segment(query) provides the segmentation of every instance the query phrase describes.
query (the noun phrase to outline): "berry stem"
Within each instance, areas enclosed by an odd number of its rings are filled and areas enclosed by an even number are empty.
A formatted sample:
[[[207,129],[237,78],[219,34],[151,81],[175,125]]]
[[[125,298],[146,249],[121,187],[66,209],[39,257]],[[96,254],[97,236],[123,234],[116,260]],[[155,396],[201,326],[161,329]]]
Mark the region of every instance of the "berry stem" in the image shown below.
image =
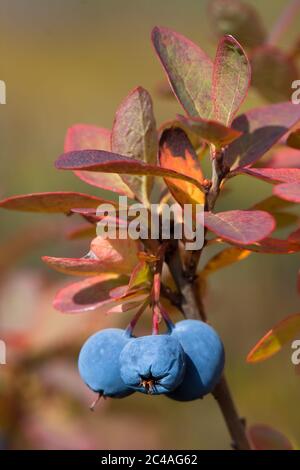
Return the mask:
[[[161,319],[160,303],[161,283],[161,275],[164,261],[165,257],[165,252],[168,244],[162,244],[159,249],[157,255],[159,260],[155,263],[154,270],[153,283],[152,287],[151,298],[153,311],[152,320],[152,334],[159,334],[159,326]]]
[[[160,310],[158,305],[154,305],[153,309],[152,324],[152,334],[155,335],[159,334],[159,326],[161,318]]]
[[[99,393],[95,400],[94,400],[90,406],[90,409],[93,413],[95,410],[95,408],[103,396],[103,394],[101,393]]]
[[[136,325],[140,317],[146,309],[149,303],[149,302],[148,298],[142,305],[136,313],[127,327],[124,333],[130,336],[131,336]]]
[[[175,325],[174,324],[170,318],[168,313],[165,308],[164,308],[162,304],[159,305],[160,309],[160,312],[170,332],[174,329]]]

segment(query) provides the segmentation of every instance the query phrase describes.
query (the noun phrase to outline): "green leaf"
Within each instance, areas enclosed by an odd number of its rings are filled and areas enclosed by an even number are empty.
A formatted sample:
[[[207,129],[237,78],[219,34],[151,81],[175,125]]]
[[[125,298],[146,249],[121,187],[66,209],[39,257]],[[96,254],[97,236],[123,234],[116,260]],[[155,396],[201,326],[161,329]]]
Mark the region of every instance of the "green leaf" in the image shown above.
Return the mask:
[[[198,46],[188,39],[181,35],[167,28],[161,27],[155,27],[152,32],[152,41],[155,49],[168,77],[171,86],[175,95],[187,113],[191,116],[196,117],[209,118],[212,113],[211,91],[212,83],[212,73],[213,65],[211,60]]]
[[[111,136],[111,151],[155,165],[157,161],[158,140],[152,102],[150,95],[145,89],[138,87],[129,94],[121,104],[116,113]],[[139,177],[132,175],[122,175],[122,179],[133,191],[137,198],[142,202],[146,202],[149,200],[154,179],[150,176]]]
[[[214,107],[214,119],[226,125],[230,125],[234,116],[240,107],[247,94],[250,83],[251,73],[250,65],[247,57],[242,47],[234,37],[227,35],[220,39],[215,59],[213,71],[213,81],[212,96]]]
[[[130,280],[128,286],[128,291],[134,288],[139,287],[150,282],[152,280],[153,276],[151,272],[150,267],[148,263],[144,261],[140,261],[135,267],[131,275]]]

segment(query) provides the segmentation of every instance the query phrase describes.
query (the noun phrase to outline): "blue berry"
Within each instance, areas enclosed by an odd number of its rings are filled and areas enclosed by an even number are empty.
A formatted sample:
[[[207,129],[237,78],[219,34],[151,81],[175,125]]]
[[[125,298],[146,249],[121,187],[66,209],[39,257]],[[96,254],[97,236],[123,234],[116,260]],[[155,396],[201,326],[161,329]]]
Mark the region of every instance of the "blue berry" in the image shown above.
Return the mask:
[[[109,328],[98,332],[91,336],[84,344],[79,354],[78,365],[80,376],[90,389],[104,396],[120,398],[131,394],[132,390],[127,387],[122,380],[120,375],[119,360],[120,353],[125,345],[131,341],[130,337],[124,330],[115,328]]]
[[[220,338],[213,328],[204,322],[195,320],[184,320],[177,323],[172,331],[171,336],[177,339],[181,344],[186,356],[186,370],[184,378],[178,388],[168,395],[171,398],[181,401],[188,401],[200,398],[212,391],[220,379],[224,366],[224,350],[222,342]]]
[[[175,389],[179,385],[183,378],[185,369],[185,356],[182,347],[175,337],[165,334],[160,335],[155,335],[140,337],[132,340],[125,346],[120,356],[120,364],[121,376],[124,382],[133,389],[144,393],[148,393],[156,395],[165,393]]]

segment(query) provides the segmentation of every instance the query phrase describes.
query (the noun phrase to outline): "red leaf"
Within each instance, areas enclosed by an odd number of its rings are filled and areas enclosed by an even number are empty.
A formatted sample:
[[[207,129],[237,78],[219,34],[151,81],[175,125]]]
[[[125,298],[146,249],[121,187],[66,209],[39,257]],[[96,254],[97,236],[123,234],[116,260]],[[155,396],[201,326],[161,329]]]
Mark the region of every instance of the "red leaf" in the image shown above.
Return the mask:
[[[55,257],[43,256],[42,259],[48,266],[57,271],[70,275],[87,276],[91,276],[96,275],[100,273],[107,272],[113,271],[104,267],[99,259],[79,258],[59,258]]]
[[[219,42],[213,68],[212,98],[214,105],[214,119],[228,126],[231,123],[234,116],[240,107],[246,96],[250,85],[251,73],[250,65],[247,56],[242,47],[234,37],[226,34]]]
[[[300,202],[300,182],[296,182],[294,183],[288,183],[280,184],[274,187],[273,190],[273,194],[285,200],[293,202],[298,203]]]
[[[95,229],[94,225],[89,224],[85,224],[85,225],[78,226],[78,227],[68,231],[65,236],[70,240],[74,240],[78,239],[89,238],[89,239],[95,236]]]
[[[292,232],[288,237],[288,241],[292,243],[296,243],[300,244],[300,228],[298,228],[298,229]]]
[[[236,167],[241,168],[253,164],[261,157],[285,135],[300,119],[300,106],[286,102],[253,109],[246,113],[236,118],[233,122],[232,127],[244,133],[245,134],[231,144],[225,154],[225,164],[230,168],[237,159]]]
[[[228,145],[241,136],[242,134],[241,132],[226,126],[218,122],[210,120],[206,120],[199,118],[194,118],[178,115],[178,119],[187,126],[194,132],[202,139],[208,143],[213,143],[216,147],[221,148]]]
[[[247,434],[252,445],[253,450],[295,450],[294,446],[284,434],[277,430],[269,426],[262,424],[251,425],[247,430]]]
[[[25,195],[14,196],[1,201],[0,202],[0,207],[11,210],[25,211],[30,212],[55,213],[64,213],[69,214],[72,208],[86,208],[84,207],[96,208],[103,203],[108,203],[113,204],[113,202],[102,199],[98,197],[92,196],[86,194],[73,192],[48,192],[44,193],[37,193]]]
[[[106,173],[106,174],[87,171],[82,171],[74,171],[74,174],[87,184],[94,186],[98,188],[114,192],[121,195],[124,195],[134,200],[134,194],[130,189],[122,180],[118,174],[114,173]]]
[[[271,158],[263,164],[268,167],[277,168],[300,168],[300,151],[298,150],[286,147],[281,147],[273,152]]]
[[[93,150],[94,149],[110,151],[111,149],[111,134],[110,130],[91,125],[77,124],[68,129],[65,140],[64,150],[65,152],[89,149]],[[131,198],[134,197],[132,192],[122,180],[118,174],[109,174],[105,175],[84,171],[75,171],[76,176],[85,182],[89,184],[103,189],[110,190],[119,194],[126,195]]]
[[[300,169],[294,168],[244,168],[240,170],[239,169],[239,173],[249,175],[268,182],[284,182],[289,183],[300,182]]]
[[[85,169],[91,171],[105,172],[112,173],[117,172],[121,174],[149,175],[174,178],[188,181],[194,184],[202,190],[202,186],[200,182],[193,179],[185,175],[180,174],[174,171],[165,169],[158,166],[150,165],[144,162],[131,158],[105,151],[89,150],[85,150],[87,151],[69,152],[60,156],[56,161],[56,167],[59,169],[71,170],[78,169]]]
[[[130,238],[124,239],[110,239],[97,236],[91,243],[91,251],[101,262],[103,266],[103,270],[117,270],[118,273],[122,273],[130,275],[135,266],[139,263],[138,252],[140,245],[138,240],[134,240]]]
[[[92,240],[90,250],[89,256],[80,258],[59,258],[46,256],[42,257],[43,261],[49,266],[54,269],[65,274],[82,276],[86,275],[90,276],[108,272],[122,274],[126,274],[130,275],[132,271],[139,262],[138,254],[139,242],[130,238],[126,239],[109,239],[98,236]]]
[[[195,117],[209,118],[212,112],[211,89],[213,64],[211,60],[198,46],[188,39],[181,35],[167,28],[161,27],[155,27],[152,32],[152,41],[155,49],[168,77],[168,79],[176,97],[189,115]]]
[[[86,279],[82,281],[71,284],[59,290],[55,297],[53,304],[56,309],[64,313],[77,313],[94,310],[100,307],[105,306],[113,302],[109,294],[110,290],[124,283],[124,279],[110,274],[103,274],[98,276]]]
[[[131,92],[120,105],[116,113],[111,136],[111,148],[112,152],[137,159],[147,163],[155,165],[157,162],[158,142],[158,138],[151,97],[147,91],[141,87],[137,87]],[[133,175],[127,175],[121,177],[132,190],[138,200],[148,202],[151,193],[153,182],[153,178],[148,176],[143,178]]]
[[[96,149],[109,150],[112,148],[110,146],[111,132],[109,129],[98,127],[93,125],[81,124],[76,124],[67,129],[64,146],[64,151],[67,152],[75,150],[92,149]]]
[[[266,212],[260,211],[252,211],[234,210],[215,214],[210,212],[205,212],[205,226],[210,230],[222,238],[236,244],[247,245],[256,242],[265,238],[275,229],[275,223],[273,217]]]
[[[258,253],[269,254],[290,254],[295,253],[300,251],[300,244],[296,242],[289,240],[285,240],[273,238],[266,238],[250,246],[244,247],[250,250]]]
[[[196,154],[188,138],[183,130],[178,128],[171,128],[164,131],[160,140],[159,161],[162,168],[173,169],[179,172],[199,181],[203,181],[203,174]],[[177,202],[182,205],[190,203],[200,204],[204,203],[204,193],[192,184],[186,181],[170,178],[165,178],[166,183]]]

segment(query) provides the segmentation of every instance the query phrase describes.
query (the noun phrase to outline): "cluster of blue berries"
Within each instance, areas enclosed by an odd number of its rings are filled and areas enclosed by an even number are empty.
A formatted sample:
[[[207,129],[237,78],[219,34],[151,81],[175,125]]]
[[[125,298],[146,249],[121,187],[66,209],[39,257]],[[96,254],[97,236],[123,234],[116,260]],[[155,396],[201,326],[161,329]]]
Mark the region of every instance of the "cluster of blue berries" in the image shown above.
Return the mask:
[[[114,328],[102,330],[91,336],[85,343],[80,352],[78,364],[81,377],[88,387],[101,396],[119,398],[125,397],[137,391],[154,395],[164,394],[173,399],[181,401],[190,401],[202,397],[212,391],[220,378],[224,367],[224,349],[221,339],[212,327],[202,321],[192,320],[184,320],[170,326],[168,333],[138,337],[133,337],[131,331]]]

